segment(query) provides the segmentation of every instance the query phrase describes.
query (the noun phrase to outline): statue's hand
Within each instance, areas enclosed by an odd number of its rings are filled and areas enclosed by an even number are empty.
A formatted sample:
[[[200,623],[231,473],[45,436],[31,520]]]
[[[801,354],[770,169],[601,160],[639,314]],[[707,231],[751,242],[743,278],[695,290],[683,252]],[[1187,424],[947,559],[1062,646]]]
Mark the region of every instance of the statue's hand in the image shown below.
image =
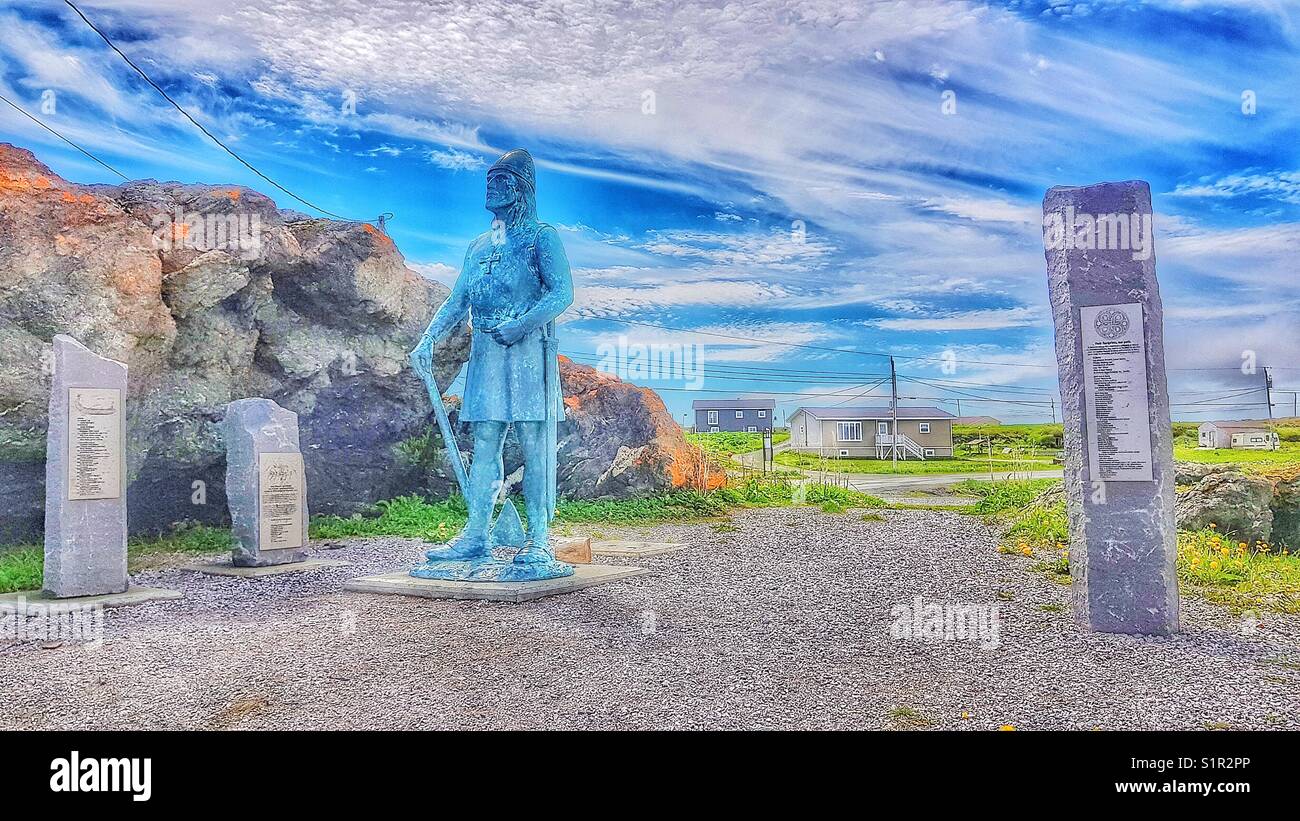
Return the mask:
[[[432,359],[432,340],[425,336],[418,345],[409,353],[409,360],[413,368],[423,377],[431,377],[433,364]]]
[[[500,344],[506,346],[510,346],[521,340],[527,332],[524,326],[517,320],[509,320],[492,329],[488,333]]]

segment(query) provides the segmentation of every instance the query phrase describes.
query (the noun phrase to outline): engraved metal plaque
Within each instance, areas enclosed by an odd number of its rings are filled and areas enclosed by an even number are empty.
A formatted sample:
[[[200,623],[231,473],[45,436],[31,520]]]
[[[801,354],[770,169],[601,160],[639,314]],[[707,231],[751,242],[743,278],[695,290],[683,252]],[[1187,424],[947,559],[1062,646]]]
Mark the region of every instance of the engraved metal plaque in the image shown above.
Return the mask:
[[[306,525],[304,521],[305,477],[302,453],[284,453],[264,452],[259,455],[258,515],[259,519],[259,551],[301,548],[305,545]]]
[[[1080,309],[1085,385],[1086,443],[1092,481],[1152,481],[1152,445],[1149,417],[1149,388],[1147,376],[1143,308],[1137,303],[1084,307]]]
[[[68,389],[67,498],[73,500],[116,499],[123,495],[124,454],[123,415],[123,398],[121,389],[73,387]]]

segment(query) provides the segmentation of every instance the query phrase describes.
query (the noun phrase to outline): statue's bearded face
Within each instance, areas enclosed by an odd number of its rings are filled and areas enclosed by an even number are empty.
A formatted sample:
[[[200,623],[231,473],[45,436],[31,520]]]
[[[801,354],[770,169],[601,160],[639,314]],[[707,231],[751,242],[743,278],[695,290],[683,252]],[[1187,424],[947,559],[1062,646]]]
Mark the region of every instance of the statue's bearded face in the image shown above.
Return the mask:
[[[489,174],[487,179],[486,200],[486,206],[490,211],[508,207],[514,203],[518,196],[515,180],[510,173],[502,171],[496,171]]]

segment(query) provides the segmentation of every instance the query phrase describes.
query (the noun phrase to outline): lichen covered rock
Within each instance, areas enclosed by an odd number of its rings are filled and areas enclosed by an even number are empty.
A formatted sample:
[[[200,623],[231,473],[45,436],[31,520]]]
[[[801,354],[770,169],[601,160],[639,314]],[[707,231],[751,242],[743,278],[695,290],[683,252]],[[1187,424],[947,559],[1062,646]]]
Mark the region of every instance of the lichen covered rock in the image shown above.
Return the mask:
[[[155,531],[185,520],[219,523],[225,521],[224,456],[219,433],[223,407],[234,399],[264,396],[299,414],[313,512],[347,514],[368,508],[374,501],[422,489],[423,476],[397,457],[398,444],[420,434],[428,419],[428,399],[405,360],[447,290],[410,270],[392,241],[369,225],[300,219],[251,189],[145,180],[117,186],[81,186],[61,179],[24,150],[0,143],[0,354],[0,516],[7,539],[29,537],[40,528],[46,399],[50,388],[49,354],[55,333],[69,334],[100,355],[128,363],[131,376],[128,406],[129,512],[132,531]],[[469,338],[461,331],[436,351],[440,383],[447,384],[465,359]]]

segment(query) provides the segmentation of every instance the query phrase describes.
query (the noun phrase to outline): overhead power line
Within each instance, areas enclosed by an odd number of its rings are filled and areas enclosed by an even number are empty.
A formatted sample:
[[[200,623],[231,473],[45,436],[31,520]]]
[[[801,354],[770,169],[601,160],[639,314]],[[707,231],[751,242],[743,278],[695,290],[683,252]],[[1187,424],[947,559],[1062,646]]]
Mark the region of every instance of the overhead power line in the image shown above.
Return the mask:
[[[84,155],[123,179],[130,181],[127,176],[96,156],[61,133],[1,94],[0,100],[2,100],[21,114],[34,122],[42,128],[54,135]]]
[[[65,4],[71,8],[84,22],[91,29],[141,77],[183,116],[218,146],[260,178],[275,188],[297,201],[329,217],[348,222],[371,222],[371,220],[361,220],[348,218],[317,205],[292,191],[268,176],[237,153],[200,123],[183,108],[157,83],[127,55],[70,0],[64,0]]]
[[[914,361],[939,361],[992,366],[1050,368],[1056,366],[1025,363],[997,362],[976,360],[950,359],[939,357],[913,356],[799,343],[786,342],[758,337],[745,337],[729,334],[676,327],[642,321],[600,315],[579,311],[574,311],[578,316],[585,319],[609,321],[623,324],[636,325],[684,333],[735,340],[752,344],[757,343],[804,349],[868,356],[902,359]]]
[[[877,351],[866,351],[847,348],[788,342],[760,337],[745,336],[666,325],[644,321],[597,314],[580,310],[573,310],[574,315],[584,319],[647,327],[676,332],[731,340],[753,344],[763,344],[836,353],[887,358],[891,356],[902,360],[966,364],[996,367],[1018,367],[1056,370],[1057,365],[949,358],[938,356],[924,356],[893,354]],[[1170,371],[1204,372],[1219,371],[1237,371],[1239,367],[1185,367],[1181,368],[1166,368]],[[1270,366],[1270,370],[1300,370],[1300,366]]]

